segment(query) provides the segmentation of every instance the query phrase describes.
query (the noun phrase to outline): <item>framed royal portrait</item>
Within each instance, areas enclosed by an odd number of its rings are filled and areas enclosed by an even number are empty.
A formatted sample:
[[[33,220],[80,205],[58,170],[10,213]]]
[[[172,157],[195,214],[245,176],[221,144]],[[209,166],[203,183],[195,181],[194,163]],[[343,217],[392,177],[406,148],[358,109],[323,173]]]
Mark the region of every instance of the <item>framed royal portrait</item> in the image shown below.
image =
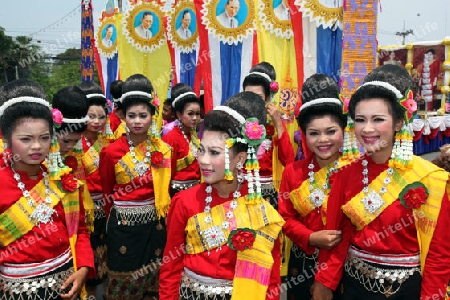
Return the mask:
[[[203,17],[202,22],[207,27],[208,31],[217,37],[222,41],[231,44],[236,43],[243,40],[243,38],[253,33],[255,26],[255,14],[253,8],[255,4],[254,0],[205,0],[202,8]]]
[[[115,25],[115,20],[113,16],[112,17],[108,17],[102,20],[99,26],[95,36],[96,45],[100,53],[105,56],[109,58],[113,56],[117,53],[117,29]]]
[[[197,14],[196,16],[194,2],[187,0],[183,1],[179,1],[174,8],[172,13],[168,15],[167,23],[168,39],[172,42],[173,46],[182,52],[187,53],[191,52],[198,47],[199,42],[198,41]]]
[[[280,37],[290,38],[293,34],[291,22],[291,15],[288,0],[259,0],[258,5],[258,18],[266,30],[268,30],[272,33]]]
[[[160,47],[164,43],[165,37],[163,23],[164,14],[162,11],[160,6],[153,2],[144,2],[133,6],[124,14],[123,23],[123,33],[127,38],[128,42],[141,51],[150,52]]]

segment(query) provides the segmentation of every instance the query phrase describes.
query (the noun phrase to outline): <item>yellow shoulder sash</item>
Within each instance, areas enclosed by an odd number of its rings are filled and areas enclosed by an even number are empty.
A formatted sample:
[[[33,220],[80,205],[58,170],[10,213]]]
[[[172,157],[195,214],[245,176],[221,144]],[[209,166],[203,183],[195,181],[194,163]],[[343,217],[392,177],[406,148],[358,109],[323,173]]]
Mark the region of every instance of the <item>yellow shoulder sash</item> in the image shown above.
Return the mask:
[[[404,170],[398,169],[394,169],[394,173],[392,174],[390,183],[385,186],[387,191],[381,196],[373,198],[366,198],[366,194],[362,191],[356,195],[342,207],[343,211],[355,226],[357,230],[361,230],[375,219],[382,212],[394,202],[398,199],[400,193],[407,185],[417,181],[421,181],[426,177],[436,177],[438,179],[444,175],[445,180],[437,180],[444,183],[444,189],[447,178],[445,172],[428,162],[415,156],[413,158],[413,168],[409,168]],[[387,175],[387,169],[381,173],[368,185],[369,191],[377,191],[375,197],[384,185],[384,180]],[[368,204],[372,204],[372,201],[377,201],[377,205],[371,209],[367,209]],[[427,200],[427,204],[433,199],[431,193]],[[442,197],[443,193],[438,196]],[[424,207],[428,205],[421,206]]]
[[[99,154],[103,147],[107,145],[107,141],[106,139],[102,141],[99,137],[94,144],[90,147],[89,148],[83,156],[82,161],[85,169],[85,173],[87,176],[93,173],[98,169],[99,165]]]
[[[36,220],[31,217],[35,207],[30,207],[26,198],[22,196],[19,200],[9,207],[5,212],[0,215],[0,246],[6,246],[20,238],[30,231],[35,226],[39,224]],[[63,199],[66,193],[60,189],[58,185],[59,181],[49,180],[49,188],[51,192],[49,196],[51,198],[52,202],[46,205],[52,208],[56,206],[61,199]],[[30,197],[34,199],[37,204],[43,202],[46,196],[46,188],[43,180],[42,180],[30,190]]]
[[[329,188],[323,189],[324,185],[328,185],[329,176],[331,175],[330,172],[333,172],[332,163],[322,168],[314,174],[315,184],[312,191],[310,188],[310,183],[309,179],[303,181],[301,185],[290,193],[290,199],[293,205],[295,210],[303,217],[307,216],[311,212],[318,208],[315,203],[317,203],[313,197],[324,197],[321,207],[321,212],[322,220],[325,225],[326,221],[326,216],[328,197],[330,190]],[[351,161],[339,159],[338,164],[334,169],[336,170],[350,163]]]
[[[114,132],[114,140],[115,140],[119,139],[122,135],[126,133],[126,128],[125,121],[122,120],[120,124]]]

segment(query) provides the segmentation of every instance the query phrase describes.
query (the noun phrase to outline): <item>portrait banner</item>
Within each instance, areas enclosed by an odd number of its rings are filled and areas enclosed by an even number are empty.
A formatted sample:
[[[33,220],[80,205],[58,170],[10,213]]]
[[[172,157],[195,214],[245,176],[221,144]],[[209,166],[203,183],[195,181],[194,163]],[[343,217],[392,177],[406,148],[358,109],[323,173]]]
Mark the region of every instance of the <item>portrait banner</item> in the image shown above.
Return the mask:
[[[116,26],[116,20],[113,13],[103,13],[102,15],[103,19],[100,19],[95,36],[95,44],[96,48],[95,55],[99,78],[102,89],[108,99],[111,99],[110,88],[110,84],[114,81],[118,79],[119,75],[118,50],[118,32]]]
[[[143,52],[152,52],[166,43],[166,39],[164,29],[164,13],[161,8],[161,5],[156,1],[152,1],[150,2],[142,2],[131,7],[123,16],[122,32],[125,37],[127,42],[137,49]]]
[[[223,103],[230,97],[242,90],[242,82],[252,65],[257,62],[257,48],[255,32],[255,0],[194,0],[199,20],[198,27],[200,42],[200,51],[197,66],[197,72],[200,72],[204,87],[205,111]]]
[[[181,0],[183,1],[178,1],[174,8],[167,15],[167,24],[166,28],[172,60],[172,66],[174,73],[173,83],[175,84],[181,82],[189,85],[194,89],[199,47],[199,38],[197,26],[197,16],[193,2],[188,0]]]

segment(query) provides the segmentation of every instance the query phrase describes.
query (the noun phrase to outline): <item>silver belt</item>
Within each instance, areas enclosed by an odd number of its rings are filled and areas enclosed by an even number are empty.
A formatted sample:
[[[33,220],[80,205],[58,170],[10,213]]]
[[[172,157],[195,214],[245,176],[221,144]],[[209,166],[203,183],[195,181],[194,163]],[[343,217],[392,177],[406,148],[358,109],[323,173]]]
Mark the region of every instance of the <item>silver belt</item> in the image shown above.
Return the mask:
[[[199,182],[198,180],[187,180],[185,181],[171,180],[171,188],[179,191],[188,189],[200,183]]]
[[[221,279],[217,279],[199,275],[185,268],[181,279],[180,292],[180,296],[184,299],[196,299],[194,293],[198,298],[199,294],[204,296],[208,299],[218,300],[227,299],[226,296],[231,296],[233,288],[233,282],[230,280]]]
[[[400,290],[401,284],[403,283],[416,272],[420,272],[420,267],[402,268],[393,269],[389,268],[380,268],[372,265],[364,260],[349,254],[347,257],[344,268],[347,274],[356,280],[358,280],[365,288],[365,289],[374,293],[380,293],[388,297],[396,293]],[[392,288],[395,283],[399,284],[396,288]]]
[[[118,221],[118,225],[131,226],[135,226],[149,223],[157,219],[156,209],[154,205],[142,205],[144,206],[128,207],[123,207],[113,206],[116,211],[116,216]]]
[[[36,300],[47,299],[57,299],[62,292],[61,287],[68,277],[73,274],[73,268],[49,275],[31,278],[24,278],[16,279],[6,278],[0,275],[0,294],[3,294],[1,299],[10,299],[14,295],[24,295],[24,299]],[[42,298],[36,293],[44,291],[44,297]]]

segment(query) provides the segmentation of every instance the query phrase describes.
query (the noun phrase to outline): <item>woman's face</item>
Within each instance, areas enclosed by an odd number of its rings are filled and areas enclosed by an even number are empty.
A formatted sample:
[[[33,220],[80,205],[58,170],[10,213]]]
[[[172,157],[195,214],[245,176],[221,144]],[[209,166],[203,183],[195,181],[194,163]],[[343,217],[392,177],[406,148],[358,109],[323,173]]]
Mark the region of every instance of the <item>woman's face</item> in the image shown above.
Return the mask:
[[[181,122],[183,126],[189,128],[189,129],[193,129],[197,128],[198,123],[201,121],[200,114],[200,107],[199,103],[192,102],[186,104],[183,113],[181,113],[177,112],[177,115]]]
[[[315,155],[317,161],[321,167],[322,167],[336,160],[339,156],[339,150],[343,143],[343,131],[339,124],[329,115],[312,119],[310,123],[306,126],[305,139],[307,146]]]
[[[101,131],[104,127],[106,123],[106,118],[107,116],[103,107],[95,105],[91,105],[88,110],[87,114],[89,118],[87,125],[88,125],[86,130],[92,132],[97,132]]]
[[[204,131],[203,134],[197,157],[203,177],[205,183],[210,184],[214,184],[224,180],[225,168],[225,140],[229,137],[225,133],[216,131]],[[229,158],[230,162],[229,167],[232,173],[236,173],[236,165],[240,158],[230,149],[229,152]]]
[[[140,135],[147,134],[147,132],[150,127],[152,119],[150,110],[148,106],[144,104],[137,104],[139,105],[134,105],[128,108],[126,112],[126,124],[131,133],[136,135]]]
[[[68,132],[63,130],[63,131],[56,133],[58,142],[60,146],[60,154],[63,156],[73,149],[77,143],[81,138],[82,133],[74,132]]]
[[[396,132],[400,130],[403,123],[402,119],[396,122],[395,123],[386,100],[379,98],[373,98],[369,99],[364,99],[357,103],[355,109],[355,121],[354,119],[355,133],[357,138],[361,144],[372,157],[373,160],[378,163],[382,163],[388,160],[391,154],[393,147],[394,139]]]
[[[249,85],[245,87],[244,91],[247,91],[252,92],[260,96],[262,100],[266,102],[270,101],[270,96],[268,97],[266,97],[264,89],[264,87],[260,85]]]
[[[17,170],[25,170],[28,165],[40,165],[47,155],[48,155],[51,143],[51,138],[49,125],[46,120],[42,119],[23,118],[18,120],[15,127],[11,133],[11,139],[8,143],[14,158],[14,165]]]

